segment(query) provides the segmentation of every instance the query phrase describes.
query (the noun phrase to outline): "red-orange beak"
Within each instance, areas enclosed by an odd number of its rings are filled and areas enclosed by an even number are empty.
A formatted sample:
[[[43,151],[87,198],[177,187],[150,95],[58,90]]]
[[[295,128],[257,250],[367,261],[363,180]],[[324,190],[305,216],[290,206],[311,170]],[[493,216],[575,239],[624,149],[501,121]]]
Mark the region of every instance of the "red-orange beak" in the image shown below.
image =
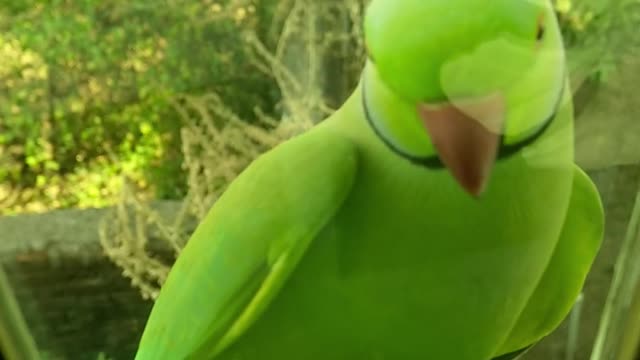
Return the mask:
[[[495,161],[505,116],[505,105],[503,97],[498,94],[494,94],[486,97],[452,103],[434,104],[418,104],[418,113],[422,119],[441,160],[464,190],[474,196],[480,195],[485,188]]]

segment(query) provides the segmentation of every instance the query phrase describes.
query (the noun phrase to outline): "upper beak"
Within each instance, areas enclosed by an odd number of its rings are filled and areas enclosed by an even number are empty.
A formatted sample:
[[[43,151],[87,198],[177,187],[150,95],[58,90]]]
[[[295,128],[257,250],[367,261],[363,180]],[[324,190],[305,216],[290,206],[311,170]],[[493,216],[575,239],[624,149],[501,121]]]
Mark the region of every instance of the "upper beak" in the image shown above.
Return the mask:
[[[503,97],[499,94],[494,94],[484,97],[452,103],[432,104],[419,104],[417,111],[427,130],[442,162],[465,191],[474,196],[478,196],[484,191],[494,164],[500,140],[500,136],[505,116],[505,103]]]

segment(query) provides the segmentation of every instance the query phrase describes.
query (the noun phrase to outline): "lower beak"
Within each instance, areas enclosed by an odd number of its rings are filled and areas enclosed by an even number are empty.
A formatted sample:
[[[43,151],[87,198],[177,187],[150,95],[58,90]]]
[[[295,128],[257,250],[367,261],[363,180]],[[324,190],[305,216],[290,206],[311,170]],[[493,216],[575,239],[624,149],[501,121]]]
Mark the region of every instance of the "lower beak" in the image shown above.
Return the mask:
[[[505,115],[505,108],[504,99],[498,94],[493,94],[486,97],[452,103],[432,104],[419,104],[417,110],[442,162],[465,191],[474,196],[478,196],[484,191],[494,164],[496,156]]]

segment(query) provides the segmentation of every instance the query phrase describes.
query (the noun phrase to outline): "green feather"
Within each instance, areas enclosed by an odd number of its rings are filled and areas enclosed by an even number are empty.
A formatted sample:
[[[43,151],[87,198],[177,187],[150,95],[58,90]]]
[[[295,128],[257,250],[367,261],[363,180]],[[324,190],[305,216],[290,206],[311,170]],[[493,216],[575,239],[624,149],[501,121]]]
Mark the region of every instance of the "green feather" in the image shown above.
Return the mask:
[[[353,146],[342,137],[331,132],[319,130],[300,136],[272,150],[250,165],[230,186],[213,207],[193,235],[174,265],[151,314],[141,341],[136,359],[159,359],[206,358],[240,334],[261,312],[281,286],[317,233],[333,216],[350,189],[356,166],[356,152]],[[314,201],[308,201],[309,194],[314,194]]]

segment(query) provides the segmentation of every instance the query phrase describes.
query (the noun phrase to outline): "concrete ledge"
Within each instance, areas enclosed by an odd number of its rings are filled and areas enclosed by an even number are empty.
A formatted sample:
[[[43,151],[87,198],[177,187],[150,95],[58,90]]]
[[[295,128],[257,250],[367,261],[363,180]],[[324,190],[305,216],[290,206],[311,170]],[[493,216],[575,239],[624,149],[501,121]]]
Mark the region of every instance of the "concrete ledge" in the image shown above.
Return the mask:
[[[0,329],[0,341],[9,360],[39,360],[32,354],[34,345],[42,359],[79,359],[96,360],[100,352],[104,352],[111,359],[131,359],[152,304],[142,299],[139,293],[121,273],[121,269],[117,267],[103,254],[98,235],[98,225],[110,209],[106,209],[60,210],[47,213],[0,217],[0,280],[5,280],[0,287],[0,320],[4,321]],[[181,202],[155,202],[151,207],[164,218],[171,219],[179,210]]]

